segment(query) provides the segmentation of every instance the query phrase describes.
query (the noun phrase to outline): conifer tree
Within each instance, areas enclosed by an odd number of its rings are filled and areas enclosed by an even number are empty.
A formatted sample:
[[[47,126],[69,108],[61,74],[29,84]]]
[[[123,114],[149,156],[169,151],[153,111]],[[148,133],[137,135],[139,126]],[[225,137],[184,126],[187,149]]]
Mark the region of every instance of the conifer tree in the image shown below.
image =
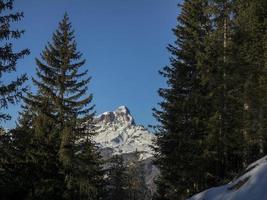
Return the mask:
[[[205,85],[201,80],[201,71],[206,71],[203,68],[203,57],[202,53],[204,49],[205,39],[211,30],[211,25],[208,10],[208,1],[198,0],[185,0],[181,8],[181,12],[178,18],[178,25],[173,31],[176,37],[175,45],[170,45],[168,49],[172,55],[169,66],[165,67],[160,73],[167,79],[168,88],[159,90],[159,95],[164,99],[160,104],[160,110],[154,110],[155,117],[160,123],[157,132],[156,149],[156,164],[160,170],[161,174],[157,183],[158,189],[157,194],[153,199],[164,200],[184,199],[188,196],[206,187],[206,175],[204,169],[203,146],[206,135],[205,122],[206,113],[209,109],[209,102],[205,100],[206,90]]]
[[[38,94],[30,94],[25,99],[26,106],[34,113],[34,118],[38,125],[33,127],[36,131],[37,137],[44,137],[44,139],[52,139],[56,153],[59,157],[59,166],[58,173],[64,175],[64,191],[62,195],[64,199],[100,199],[102,174],[100,164],[99,155],[90,139],[94,132],[93,118],[94,114],[93,110],[94,106],[90,106],[92,95],[87,95],[88,84],[91,78],[86,77],[88,70],[81,71],[81,67],[85,64],[85,60],[81,60],[82,55],[77,49],[73,31],[66,13],[64,19],[59,23],[59,27],[53,35],[52,42],[47,45],[41,55],[41,60],[36,59],[38,79],[33,78],[33,82],[38,87]],[[52,123],[52,131],[46,133],[46,127],[45,123],[50,120]]]
[[[23,84],[27,79],[25,74],[19,76],[15,78],[9,77],[9,75],[13,75],[16,70],[17,62],[25,56],[29,54],[29,50],[25,49],[18,51],[14,51],[13,43],[23,35],[24,31],[14,28],[13,23],[19,22],[23,17],[23,12],[12,12],[13,8],[13,0],[0,0],[0,38],[1,42],[0,53],[0,121],[7,120],[11,118],[9,115],[4,112],[4,109],[8,108],[9,104],[15,104],[21,98],[22,94],[26,89]],[[11,131],[6,131],[1,128],[0,141],[0,174],[1,178],[0,183],[0,199],[10,199],[15,198],[16,194],[20,196],[22,188],[17,187],[25,180],[20,180],[14,176],[16,175],[10,173],[10,161],[15,156],[10,153],[15,149],[10,145],[16,142],[10,137]],[[16,172],[20,173],[19,171]]]
[[[123,200],[127,199],[126,192],[126,176],[127,178],[126,169],[126,164],[124,161],[122,156],[118,155],[114,156],[113,156],[109,162],[108,160],[108,164],[109,166],[107,172],[108,170],[107,177],[108,177],[106,183],[107,181],[107,197],[104,199],[111,200],[115,199],[118,200]]]
[[[134,152],[133,157],[127,164],[126,173],[125,189],[126,195],[126,199],[131,200],[147,200],[151,199],[151,196],[146,185],[144,173],[144,169],[140,160],[139,159],[139,154],[138,152]]]
[[[238,51],[240,55],[240,65],[243,71],[243,86],[244,122],[244,135],[246,140],[245,159],[246,164],[253,162],[266,154],[267,134],[266,136],[267,109],[266,99],[267,97],[267,90],[266,52],[266,35],[267,31],[266,26],[267,6],[267,2],[263,0],[254,0],[250,1],[238,0],[236,9],[238,13],[236,21],[237,31]]]
[[[27,80],[26,73],[8,82],[7,78],[9,73],[14,73],[16,70],[17,61],[29,54],[29,49],[24,49],[17,52],[14,51],[12,41],[20,38],[25,31],[16,29],[11,27],[13,22],[19,22],[23,17],[23,13],[19,12],[11,13],[13,6],[13,0],[0,0],[0,14],[1,12],[0,21],[0,38],[1,42],[0,53],[0,60],[1,64],[0,69],[0,110],[1,108],[0,116],[0,120],[6,120],[10,118],[10,116],[2,111],[7,108],[9,103],[13,104],[17,102],[21,97],[22,93],[26,89],[21,85]]]
[[[213,26],[212,32],[207,36],[204,51],[206,65],[202,68],[207,72],[202,72],[201,76],[206,85],[207,96],[206,96],[210,104],[206,122],[207,132],[205,155],[207,158],[207,166],[206,171],[208,175],[208,186],[221,184],[229,181],[236,175],[243,166],[244,139],[242,121],[243,106],[241,96],[242,98],[242,75],[240,72],[240,67],[238,61],[238,56],[235,45],[235,33],[233,27],[233,19],[235,17],[233,1],[229,0],[215,0],[210,2],[210,14]]]
[[[9,142],[4,144],[4,148],[8,150],[7,154],[4,158],[5,162],[1,165],[6,169],[3,177],[3,184],[5,192],[0,194],[8,195],[8,198],[19,195],[21,199],[49,199],[53,198],[60,199],[63,192],[66,188],[64,186],[64,177],[59,172],[60,163],[58,158],[56,146],[59,141],[54,138],[55,126],[50,118],[42,114],[34,117],[29,110],[25,110],[21,115],[18,126],[7,135]]]

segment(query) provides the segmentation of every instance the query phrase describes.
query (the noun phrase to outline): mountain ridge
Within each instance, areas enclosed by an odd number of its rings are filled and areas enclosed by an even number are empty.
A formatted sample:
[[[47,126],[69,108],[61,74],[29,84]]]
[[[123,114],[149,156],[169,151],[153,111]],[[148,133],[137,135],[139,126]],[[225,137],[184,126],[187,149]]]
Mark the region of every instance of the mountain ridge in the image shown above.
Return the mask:
[[[144,160],[148,158],[153,157],[154,152],[151,146],[155,137],[155,135],[150,132],[144,126],[136,124],[134,119],[130,112],[129,108],[125,106],[119,106],[116,110],[112,111],[105,112],[97,116],[94,120],[96,128],[96,136],[93,137],[93,139],[98,146],[102,149],[108,149],[112,155],[121,154],[127,154],[137,152],[139,153],[139,159]]]

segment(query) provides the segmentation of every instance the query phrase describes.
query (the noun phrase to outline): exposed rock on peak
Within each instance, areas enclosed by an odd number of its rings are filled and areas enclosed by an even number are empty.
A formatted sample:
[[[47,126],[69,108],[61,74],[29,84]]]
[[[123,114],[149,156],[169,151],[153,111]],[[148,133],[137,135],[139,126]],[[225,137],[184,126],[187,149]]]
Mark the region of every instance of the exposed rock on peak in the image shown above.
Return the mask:
[[[122,126],[136,125],[135,124],[134,120],[129,110],[126,106],[119,106],[115,111],[109,112],[105,112],[97,117],[96,118],[95,120],[96,124],[103,125],[112,124],[116,124]]]
[[[123,105],[124,106],[119,106],[116,111],[119,112],[128,113],[126,114],[130,113],[128,108],[127,107]]]
[[[92,138],[98,146],[104,159],[109,159],[113,155],[122,155],[124,160],[129,161],[134,158],[135,153],[138,152],[139,158],[138,158],[144,169],[144,173],[145,181],[147,185],[150,189],[152,194],[155,190],[155,185],[153,181],[155,177],[159,175],[159,170],[153,164],[153,148],[151,148],[155,136],[142,126],[136,125],[132,116],[129,110],[126,106],[120,106],[114,111],[110,112],[106,112],[102,114],[95,118],[96,125],[97,129],[97,134]]]
[[[97,134],[94,138],[95,142],[103,149],[110,149],[111,154],[127,154],[132,153],[136,151],[140,152],[140,159],[142,160],[153,156],[153,151],[150,146],[154,137],[155,136],[142,126],[136,125],[132,116],[129,110],[126,106],[120,106],[114,111],[110,112],[106,112],[102,114],[95,118],[96,125],[97,129]]]

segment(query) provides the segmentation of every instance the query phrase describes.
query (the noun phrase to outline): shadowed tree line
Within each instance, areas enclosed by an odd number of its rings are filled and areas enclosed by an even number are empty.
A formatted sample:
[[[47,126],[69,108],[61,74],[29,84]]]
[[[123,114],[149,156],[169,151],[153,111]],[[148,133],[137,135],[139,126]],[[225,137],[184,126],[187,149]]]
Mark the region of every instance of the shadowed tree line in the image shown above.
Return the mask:
[[[181,11],[177,19],[177,25],[173,30],[176,39],[174,44],[167,46],[171,54],[170,63],[159,73],[167,80],[167,87],[159,89],[159,94],[162,98],[158,109],[154,109],[154,114],[159,123],[157,127],[157,140],[155,141],[156,163],[160,170],[162,175],[157,179],[158,191],[154,198],[158,200],[183,200],[195,193],[210,187],[226,183],[233,179],[247,164],[258,159],[267,153],[267,106],[267,73],[266,69],[267,4],[266,0],[184,0],[180,6]]]
[[[101,158],[99,150],[92,141],[92,136],[96,133],[93,119],[95,112],[92,103],[92,94],[88,93],[88,86],[91,79],[88,75],[88,70],[84,69],[86,62],[78,50],[73,29],[67,13],[59,24],[57,30],[53,33],[51,42],[47,43],[39,58],[35,58],[36,68],[36,78],[31,79],[37,90],[34,94],[22,85],[27,79],[25,74],[6,84],[6,74],[15,72],[17,61],[30,53],[28,49],[17,52],[13,51],[12,41],[21,37],[24,31],[11,29],[12,23],[21,21],[23,13],[12,13],[14,0],[0,0],[0,38],[4,45],[0,49],[0,101],[1,111],[0,118],[3,122],[11,117],[3,112],[9,105],[17,103],[22,98],[22,110],[16,128],[8,131],[1,129],[0,142],[0,199],[61,199],[89,199],[94,200],[109,199],[121,194],[116,192],[121,189],[125,195],[124,199],[135,200],[142,199],[141,177],[139,173],[138,162],[122,167],[130,171],[117,177],[115,168],[110,174],[103,167],[104,162]],[[120,160],[112,161],[107,165],[120,166]],[[116,181],[122,176],[125,181],[123,187]],[[116,189],[112,189],[112,184]]]
[[[266,130],[267,114],[267,72],[266,68],[267,4],[266,0],[184,0],[180,6],[181,11],[177,19],[177,26],[172,30],[177,40],[167,47],[171,55],[170,62],[160,73],[166,80],[168,87],[159,89],[159,94],[162,98],[158,109],[154,109],[154,115],[160,124],[156,128],[157,138],[154,145],[155,153],[155,162],[161,173],[156,181],[157,191],[152,198],[156,200],[183,200],[195,193],[207,188],[228,182],[234,177],[249,163],[265,155],[267,151],[267,134]],[[5,110],[22,99],[22,110],[16,127],[11,130],[0,129],[0,199],[36,199],[141,200],[152,199],[144,179],[144,172],[138,156],[130,162],[125,162],[121,156],[115,156],[107,161],[103,161],[99,150],[91,138],[95,135],[93,95],[87,90],[91,79],[85,67],[86,63],[81,52],[78,51],[74,31],[66,13],[58,27],[36,61],[36,78],[31,79],[37,90],[33,94],[24,84],[27,79],[25,74],[12,79],[6,77],[15,73],[18,61],[29,54],[29,49],[14,51],[13,43],[23,35],[24,31],[13,28],[23,17],[23,12],[13,12],[13,0],[0,0],[0,121],[11,119]]]

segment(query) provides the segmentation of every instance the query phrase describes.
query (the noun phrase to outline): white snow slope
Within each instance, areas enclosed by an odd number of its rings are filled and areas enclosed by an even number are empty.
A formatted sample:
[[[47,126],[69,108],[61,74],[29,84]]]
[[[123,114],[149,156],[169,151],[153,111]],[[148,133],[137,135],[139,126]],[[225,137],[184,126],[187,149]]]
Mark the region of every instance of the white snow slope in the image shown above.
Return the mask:
[[[97,145],[98,145],[102,148],[109,148],[112,152],[113,155],[120,154],[125,154],[132,153],[136,151],[140,153],[140,160],[144,160],[153,156],[153,151],[149,145],[152,145],[152,141],[155,136],[142,126],[136,125],[133,118],[130,113],[129,109],[125,106],[121,106],[112,112],[106,112],[102,114],[95,118],[96,125],[97,129],[97,135],[93,138]]]
[[[267,155],[261,159],[249,165],[242,175],[235,179],[231,182],[225,185],[209,189],[194,196],[188,200],[267,200]]]

